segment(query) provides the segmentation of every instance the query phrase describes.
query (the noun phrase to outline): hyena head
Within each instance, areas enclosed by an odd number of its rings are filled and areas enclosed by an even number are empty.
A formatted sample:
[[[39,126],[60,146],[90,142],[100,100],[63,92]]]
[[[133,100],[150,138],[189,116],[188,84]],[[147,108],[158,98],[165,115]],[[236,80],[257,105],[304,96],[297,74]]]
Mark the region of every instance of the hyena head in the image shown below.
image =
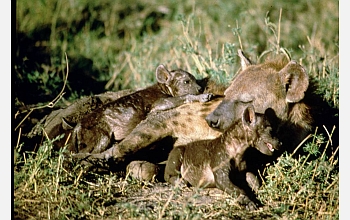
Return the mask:
[[[249,140],[249,145],[252,146],[262,153],[269,156],[273,155],[274,151],[279,149],[281,144],[276,136],[276,132],[278,121],[278,119],[275,114],[273,110],[269,108],[265,112],[265,114],[260,114],[255,112],[253,106],[249,105],[243,112],[242,119],[242,123],[247,136],[247,140]]]
[[[191,74],[185,71],[180,69],[169,71],[166,69],[164,65],[159,65],[156,70],[156,77],[159,85],[163,92],[174,97],[179,96],[181,96],[189,94],[196,95],[201,93],[203,89],[202,89],[200,85],[198,85],[195,77]]]
[[[308,111],[308,107],[303,103],[304,94],[308,88],[309,82],[308,75],[303,67],[294,61],[282,60],[278,60],[255,65],[251,64],[248,58],[244,56],[243,52],[239,50],[238,54],[241,59],[242,70],[232,81],[230,85],[226,90],[224,94],[225,96],[223,100],[215,110],[206,117],[206,121],[211,127],[224,130],[241,115],[244,108],[236,103],[240,103],[244,106],[253,105],[256,112],[260,113],[264,113],[266,109],[270,108],[274,110],[278,118],[293,124],[297,124],[304,128],[310,129],[311,117]]]

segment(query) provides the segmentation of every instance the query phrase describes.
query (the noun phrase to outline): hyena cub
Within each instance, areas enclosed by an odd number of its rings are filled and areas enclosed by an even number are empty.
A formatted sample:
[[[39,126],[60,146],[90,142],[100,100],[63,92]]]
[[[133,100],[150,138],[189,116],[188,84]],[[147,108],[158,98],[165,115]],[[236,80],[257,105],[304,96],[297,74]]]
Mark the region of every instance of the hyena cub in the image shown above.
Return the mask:
[[[262,153],[268,155],[272,155],[275,149],[279,148],[279,141],[272,136],[274,119],[275,115],[271,109],[267,110],[264,115],[255,113],[253,106],[249,105],[243,112],[241,119],[236,121],[218,138],[211,140],[204,140],[193,142],[189,144],[176,147],[170,152],[165,169],[164,179],[171,184],[175,184],[181,174],[182,178],[191,185],[197,187],[215,187],[233,195],[236,193],[240,195],[238,200],[239,204],[246,206],[247,209],[252,210],[257,208],[256,202],[258,202],[254,197],[252,190],[247,182],[252,176],[247,169],[246,158],[250,156],[245,154],[246,150],[251,147],[255,148]]]
[[[139,122],[146,118],[147,114],[151,111],[165,110],[173,108],[188,102],[198,101],[203,102],[209,101],[211,94],[201,94],[202,88],[198,85],[195,77],[189,73],[181,69],[170,71],[167,70],[164,65],[159,65],[156,70],[156,75],[157,83],[144,89],[135,92],[108,103],[86,115],[76,125],[73,131],[71,140],[69,144],[68,149],[73,152],[82,152],[99,153],[105,150],[114,142],[118,142],[125,138],[134,128]]]

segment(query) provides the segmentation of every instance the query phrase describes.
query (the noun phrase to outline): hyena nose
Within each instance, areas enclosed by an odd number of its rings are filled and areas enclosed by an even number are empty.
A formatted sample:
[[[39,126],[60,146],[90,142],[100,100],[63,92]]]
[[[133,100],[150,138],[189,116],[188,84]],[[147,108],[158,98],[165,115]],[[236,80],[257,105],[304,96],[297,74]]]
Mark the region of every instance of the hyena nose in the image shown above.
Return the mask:
[[[213,116],[209,115],[205,118],[205,119],[209,126],[215,128],[219,128],[220,126],[220,119],[217,117],[213,118]]]
[[[205,90],[200,86],[198,85],[196,86],[197,92],[201,93]]]

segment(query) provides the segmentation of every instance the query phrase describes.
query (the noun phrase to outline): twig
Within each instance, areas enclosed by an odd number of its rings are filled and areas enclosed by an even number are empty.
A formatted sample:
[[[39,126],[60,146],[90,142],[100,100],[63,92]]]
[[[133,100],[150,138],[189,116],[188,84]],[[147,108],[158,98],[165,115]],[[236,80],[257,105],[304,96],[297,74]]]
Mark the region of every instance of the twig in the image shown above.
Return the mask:
[[[16,147],[15,149],[17,150],[14,152],[14,164],[16,164],[17,158],[17,153],[18,155],[20,151],[21,152],[20,146],[19,146],[21,134],[21,129],[20,127],[18,137]]]
[[[237,31],[237,35],[239,42],[241,51],[242,49],[243,51],[243,47],[240,35],[238,30],[239,30],[238,22],[236,19],[236,31],[237,29],[236,33]]]
[[[332,136],[331,134],[330,136],[330,134],[325,126],[323,124],[323,127],[325,130],[328,136],[330,144],[332,145],[330,146],[333,146],[332,139],[331,135]],[[333,126],[332,132],[332,135],[335,129],[335,126]]]
[[[72,133],[70,132],[68,135],[68,136],[64,144],[64,146],[67,145]]]
[[[339,146],[338,146],[333,153],[329,160],[329,161],[334,167],[335,162],[334,164],[333,161],[338,150],[339,150]]]
[[[173,197],[175,193],[175,191],[173,191],[170,195],[163,207],[160,213],[159,214],[158,219],[162,219],[164,215],[165,211],[165,210],[168,206]]]
[[[305,141],[312,137],[312,134],[309,134],[295,149],[291,155],[292,156],[296,153],[298,149],[302,146],[304,142],[307,142]]]
[[[32,109],[34,108],[30,109],[29,113],[27,113],[27,114],[17,126],[14,130],[16,131],[17,129],[26,119],[32,112],[34,109]],[[17,111],[16,115],[20,114],[18,112]]]
[[[280,32],[281,22],[282,12],[282,8],[280,8],[280,12],[278,25],[277,38],[277,54],[280,48]]]
[[[126,60],[125,58],[124,61],[119,69],[118,70],[115,66],[113,74],[111,78],[107,83],[105,86],[105,89],[109,89],[114,82],[119,73],[122,71],[128,62],[127,58]]]
[[[41,109],[46,107],[53,108],[62,97],[64,95],[64,91],[66,84],[69,72],[68,62],[67,55],[65,52],[66,64],[67,62],[66,66],[67,72],[62,89],[58,95],[52,101],[45,105],[41,106],[39,106],[31,108],[27,114],[23,119],[17,126],[14,130],[16,131],[18,128],[28,117],[34,110]],[[19,114],[17,111],[16,115]]]
[[[19,132],[18,139],[17,140],[16,149],[18,149],[20,140],[21,133],[21,129],[20,127]]]
[[[181,185],[180,185],[183,180],[183,177],[184,176],[185,176],[188,170],[187,168],[184,172],[184,175],[180,177],[175,183],[174,187],[172,188],[174,189],[167,200],[163,207],[158,216],[158,219],[162,219],[165,213],[166,208],[168,207],[171,201],[175,195],[176,191],[175,189],[179,187],[181,187]]]
[[[281,46],[279,50],[287,57],[288,61],[291,61],[291,53],[290,55],[289,51],[282,47]]]
[[[334,185],[339,182],[339,179],[335,179],[324,191],[325,194],[333,185]]]

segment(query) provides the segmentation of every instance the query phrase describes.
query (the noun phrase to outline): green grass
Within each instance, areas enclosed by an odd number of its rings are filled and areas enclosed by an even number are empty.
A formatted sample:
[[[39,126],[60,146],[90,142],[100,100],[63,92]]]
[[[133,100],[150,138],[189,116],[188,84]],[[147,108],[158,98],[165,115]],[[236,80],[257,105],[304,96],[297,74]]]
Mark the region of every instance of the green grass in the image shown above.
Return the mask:
[[[69,74],[65,94],[58,105],[64,106],[82,96],[110,90],[115,91],[123,89],[144,87],[155,82],[154,72],[157,65],[163,62],[169,69],[182,68],[200,78],[209,75],[226,85],[238,71],[240,65],[236,53],[241,47],[253,61],[259,62],[284,50],[305,66],[311,79],[317,83],[316,93],[336,112],[333,120],[338,120],[339,98],[339,1],[257,1],[171,1],[140,0],[131,4],[121,1],[106,0],[95,2],[82,0],[76,1],[30,1],[18,0],[16,10],[17,48],[16,52],[13,101],[20,114],[13,122],[15,127],[27,112],[20,110],[24,105],[45,105],[58,95],[62,87],[66,71],[65,52],[68,56]],[[324,130],[321,124],[299,148],[304,154],[284,154],[273,164],[268,165],[262,174],[264,183],[259,191],[259,198],[265,205],[263,209],[250,213],[236,207],[233,198],[225,194],[213,195],[210,203],[196,204],[195,199],[206,197],[206,191],[170,187],[157,183],[137,181],[121,174],[86,174],[81,167],[72,161],[70,169],[63,166],[63,152],[52,151],[52,140],[46,140],[37,152],[22,153],[21,149],[28,145],[21,139],[11,142],[15,152],[14,169],[14,206],[15,216],[22,219],[99,219],[103,218],[140,219],[183,219],[226,218],[319,219],[339,219],[339,171],[337,126],[333,135],[332,120]],[[33,116],[24,121],[23,129],[32,126]],[[17,129],[14,136],[18,137]]]
[[[265,206],[260,210],[253,212],[247,212],[237,206],[234,198],[222,192],[211,193],[206,190],[189,188],[174,187],[162,183],[148,182],[141,182],[121,173],[105,174],[86,173],[80,165],[74,164],[74,161],[66,161],[67,167],[63,166],[64,155],[63,150],[59,152],[52,151],[52,141],[48,140],[40,147],[37,153],[18,155],[15,162],[14,197],[15,216],[21,219],[51,218],[56,219],[93,219],[106,218],[129,219],[187,219],[220,218],[226,217],[248,219],[254,218],[259,219],[339,219],[339,174],[337,170],[338,160],[333,154],[329,157],[323,152],[318,151],[322,144],[328,146],[331,142],[316,132],[305,147],[306,155],[295,158],[290,154],[283,154],[275,164],[268,165],[264,172],[264,182],[258,193],[259,198]],[[307,160],[312,154],[320,156],[312,161]]]

